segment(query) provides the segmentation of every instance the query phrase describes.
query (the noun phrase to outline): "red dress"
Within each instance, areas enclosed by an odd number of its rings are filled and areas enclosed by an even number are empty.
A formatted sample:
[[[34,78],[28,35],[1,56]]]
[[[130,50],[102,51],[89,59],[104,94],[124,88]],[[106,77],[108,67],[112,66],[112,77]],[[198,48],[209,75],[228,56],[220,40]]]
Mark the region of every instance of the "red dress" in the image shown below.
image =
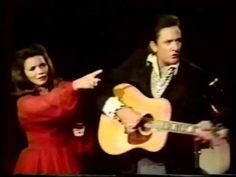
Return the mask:
[[[27,95],[20,98],[17,102],[19,120],[22,127],[26,134],[28,142],[28,146],[21,153],[18,159],[15,169],[14,174],[76,174],[80,172],[80,169],[77,161],[76,153],[71,145],[71,140],[73,137],[72,127],[73,119],[76,109],[78,97],[77,96],[77,91],[73,90],[72,84],[68,82],[64,82],[47,94],[38,96]]]

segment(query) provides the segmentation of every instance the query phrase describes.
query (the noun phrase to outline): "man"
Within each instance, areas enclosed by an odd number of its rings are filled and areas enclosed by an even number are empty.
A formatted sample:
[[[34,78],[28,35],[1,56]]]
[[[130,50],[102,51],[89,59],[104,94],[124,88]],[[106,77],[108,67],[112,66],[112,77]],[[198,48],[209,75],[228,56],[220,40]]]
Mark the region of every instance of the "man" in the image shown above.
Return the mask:
[[[199,68],[190,62],[183,59],[181,55],[182,41],[182,34],[178,17],[171,15],[161,15],[156,22],[153,39],[151,40],[147,49],[141,49],[136,52],[120,66],[113,71],[108,82],[108,85],[98,103],[100,108],[105,115],[107,119],[118,119],[123,126],[127,134],[131,133],[137,130],[137,126],[145,116],[122,101],[120,98],[113,94],[112,89],[115,86],[122,83],[127,83],[132,85],[138,89],[141,93],[147,97],[156,99],[161,98],[167,99],[171,105],[171,120],[181,122],[195,124],[199,125],[194,134],[195,136],[184,135],[176,133],[169,133],[163,148],[156,152],[151,152],[134,148],[130,151],[113,157],[107,156],[109,160],[108,164],[102,164],[112,173],[143,173],[148,174],[181,173],[195,173],[198,165],[197,159],[194,155],[196,145],[194,139],[204,143],[208,142],[212,145],[219,143],[219,138],[212,136],[212,126],[210,121],[202,121],[210,118],[208,113],[212,112],[209,105],[203,97],[205,88],[209,82]],[[111,148],[114,142],[110,142]],[[100,139],[100,145],[103,140]]]

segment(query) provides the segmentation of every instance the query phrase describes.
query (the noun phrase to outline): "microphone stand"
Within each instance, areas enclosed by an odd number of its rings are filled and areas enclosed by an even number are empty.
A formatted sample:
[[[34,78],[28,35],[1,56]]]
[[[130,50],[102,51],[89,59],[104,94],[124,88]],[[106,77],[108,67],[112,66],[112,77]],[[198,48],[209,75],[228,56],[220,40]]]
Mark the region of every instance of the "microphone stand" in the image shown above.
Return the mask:
[[[194,165],[196,172],[199,172],[200,171],[199,160],[201,152],[200,151],[199,143],[195,141],[194,144]]]
[[[202,168],[201,170],[199,163],[200,165],[200,159],[199,161],[201,153],[201,149],[205,147],[202,147],[198,142],[194,141],[194,164],[195,172],[198,174],[207,174]]]

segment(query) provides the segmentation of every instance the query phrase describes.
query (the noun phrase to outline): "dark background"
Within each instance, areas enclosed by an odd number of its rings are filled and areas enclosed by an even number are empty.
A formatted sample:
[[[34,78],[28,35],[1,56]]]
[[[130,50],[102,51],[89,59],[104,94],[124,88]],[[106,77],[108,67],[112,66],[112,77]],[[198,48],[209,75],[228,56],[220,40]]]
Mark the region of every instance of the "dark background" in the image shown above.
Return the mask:
[[[11,173],[16,159],[24,143],[15,114],[15,106],[14,101],[9,94],[13,89],[10,77],[10,68],[14,52],[18,49],[32,43],[41,43],[46,47],[55,65],[56,70],[59,75],[66,79],[74,79],[92,71],[101,68],[107,70],[116,66],[125,59],[137,48],[147,46],[152,17],[161,13],[172,13],[178,15],[182,23],[183,39],[183,49],[187,58],[211,74],[222,79],[226,87],[231,91],[232,87],[231,74],[233,70],[232,66],[233,26],[234,19],[233,14],[233,5],[232,1],[228,0],[215,1],[211,0],[194,0],[188,1],[176,0],[172,1],[160,0],[71,0],[64,1],[42,0],[4,0],[3,5],[3,56],[2,61],[3,81],[3,97],[4,103],[2,117],[3,143],[2,167],[5,172]]]

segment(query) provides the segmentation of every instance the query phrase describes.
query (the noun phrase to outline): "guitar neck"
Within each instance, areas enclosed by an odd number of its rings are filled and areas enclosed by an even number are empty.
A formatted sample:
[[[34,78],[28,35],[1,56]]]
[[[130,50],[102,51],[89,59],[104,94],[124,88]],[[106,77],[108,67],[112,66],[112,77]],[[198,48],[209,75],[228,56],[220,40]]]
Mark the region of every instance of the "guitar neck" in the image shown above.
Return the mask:
[[[184,134],[188,134],[193,135],[197,127],[195,124],[184,123],[173,121],[166,121],[159,120],[155,121],[149,122],[145,124],[145,127],[154,129],[158,131],[166,131],[175,133]]]

